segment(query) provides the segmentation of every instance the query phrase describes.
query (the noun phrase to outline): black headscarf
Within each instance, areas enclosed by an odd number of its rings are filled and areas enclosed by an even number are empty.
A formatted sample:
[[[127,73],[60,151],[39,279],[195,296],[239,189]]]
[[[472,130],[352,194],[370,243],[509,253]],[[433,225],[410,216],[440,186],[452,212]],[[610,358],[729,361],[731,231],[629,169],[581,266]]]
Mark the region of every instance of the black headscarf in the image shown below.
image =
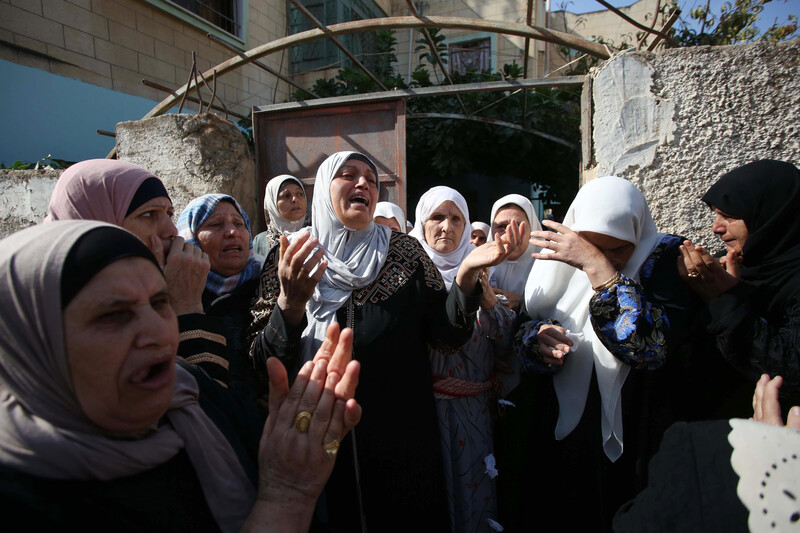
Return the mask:
[[[800,170],[790,163],[773,160],[760,160],[737,168],[721,177],[706,193],[702,198],[705,203],[744,221],[749,233],[742,251],[741,279],[759,288],[756,292],[756,303],[768,312],[782,313],[786,300],[800,289]]]

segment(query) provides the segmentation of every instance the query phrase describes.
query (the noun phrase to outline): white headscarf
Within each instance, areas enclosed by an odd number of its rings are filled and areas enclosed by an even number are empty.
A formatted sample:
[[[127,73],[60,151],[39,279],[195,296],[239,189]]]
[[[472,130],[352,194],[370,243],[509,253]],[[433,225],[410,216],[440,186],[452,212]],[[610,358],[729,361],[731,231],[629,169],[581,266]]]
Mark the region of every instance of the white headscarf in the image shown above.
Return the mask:
[[[352,291],[367,286],[375,280],[386,259],[391,235],[391,229],[372,222],[360,231],[348,228],[339,220],[334,211],[330,194],[331,184],[338,170],[353,155],[369,160],[358,152],[338,152],[328,157],[318,168],[313,196],[311,236],[319,239],[320,246],[324,249],[328,267],[305,307],[309,325],[302,334],[303,344],[303,354],[306,360],[311,360],[324,339],[327,328],[336,318],[336,311],[346,302]],[[371,166],[377,177],[376,166],[370,161]]]
[[[296,221],[290,221],[284,218],[280,213],[277,206],[277,199],[284,185],[287,181],[296,183],[305,193],[305,189],[301,181],[297,177],[285,174],[276,176],[268,182],[265,190],[264,203],[264,208],[268,215],[269,219],[269,225],[273,227],[279,234],[286,234],[298,231],[303,227],[306,220],[305,216]]]
[[[378,202],[376,205],[376,209],[373,218],[380,216],[388,219],[395,218],[401,229],[405,230],[406,226],[405,216],[401,208],[395,204],[390,202]]]
[[[468,206],[464,198],[458,191],[446,186],[436,186],[427,191],[420,199],[416,207],[415,222],[414,228],[409,234],[418,240],[440,272],[449,291],[463,260],[475,247],[470,243],[470,232],[466,229],[470,227]],[[452,201],[461,212],[465,223],[464,229],[457,247],[454,251],[445,254],[437,252],[426,243],[424,228],[425,223],[435,210],[446,201]]]
[[[525,287],[524,300],[528,314],[535,320],[553,318],[571,332],[583,334],[584,340],[574,344],[561,370],[553,379],[559,403],[559,417],[555,431],[555,439],[561,440],[571,433],[583,415],[593,367],[596,371],[602,406],[602,440],[605,453],[613,462],[623,453],[623,439],[621,390],[630,368],[614,357],[596,336],[590,320],[589,302],[594,292],[585,273],[562,262],[541,260],[535,262]],[[621,273],[638,281],[640,268],[661,239],[643,195],[633,184],[621,178],[611,176],[593,179],[580,190],[566,214],[564,225],[575,231],[591,231],[636,244],[636,248]]]
[[[522,293],[525,287],[529,273],[535,260],[530,255],[539,251],[538,247],[529,244],[526,250],[517,260],[506,260],[493,268],[490,278],[490,285],[509,292]],[[542,227],[535,212],[531,201],[520,194],[509,194],[496,201],[492,207],[491,220],[493,225],[498,211],[504,206],[515,205],[524,211],[528,220],[529,231],[540,231]],[[492,242],[495,238],[492,232],[488,236],[488,242]]]
[[[491,233],[490,226],[484,222],[476,221],[471,223],[471,227],[472,231],[479,230],[483,232],[487,239],[487,243]]]

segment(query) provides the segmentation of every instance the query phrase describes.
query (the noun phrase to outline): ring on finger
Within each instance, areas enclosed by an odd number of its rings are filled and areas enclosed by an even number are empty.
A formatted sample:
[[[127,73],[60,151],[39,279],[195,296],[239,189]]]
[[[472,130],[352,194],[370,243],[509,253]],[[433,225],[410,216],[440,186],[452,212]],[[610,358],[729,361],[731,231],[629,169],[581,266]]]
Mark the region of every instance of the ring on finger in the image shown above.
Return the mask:
[[[688,271],[688,277],[692,278],[696,278],[700,276],[700,275],[699,271],[695,269],[692,269]]]
[[[310,421],[312,416],[310,412],[306,411],[302,411],[298,413],[295,419],[295,426],[296,430],[300,433],[304,433],[308,432]]]
[[[334,440],[328,443],[323,445],[324,450],[329,459],[334,459],[338,452],[340,444],[339,440],[334,439]]]

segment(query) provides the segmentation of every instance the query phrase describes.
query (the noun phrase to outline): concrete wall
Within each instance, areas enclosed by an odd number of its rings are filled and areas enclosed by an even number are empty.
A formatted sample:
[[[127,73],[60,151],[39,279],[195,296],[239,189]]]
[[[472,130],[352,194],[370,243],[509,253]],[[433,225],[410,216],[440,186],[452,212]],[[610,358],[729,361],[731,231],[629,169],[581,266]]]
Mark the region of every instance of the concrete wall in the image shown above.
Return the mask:
[[[626,53],[613,58],[592,72],[593,116],[593,160],[584,171],[584,179],[611,174],[629,179],[644,192],[660,230],[685,235],[716,250],[721,247],[710,231],[711,213],[699,198],[723,173],[754,160],[769,158],[800,164],[800,38],[782,43],[672,49],[655,54]]]
[[[21,229],[38,224],[44,219],[51,195],[61,170],[33,170],[15,171],[0,169],[0,239]]]

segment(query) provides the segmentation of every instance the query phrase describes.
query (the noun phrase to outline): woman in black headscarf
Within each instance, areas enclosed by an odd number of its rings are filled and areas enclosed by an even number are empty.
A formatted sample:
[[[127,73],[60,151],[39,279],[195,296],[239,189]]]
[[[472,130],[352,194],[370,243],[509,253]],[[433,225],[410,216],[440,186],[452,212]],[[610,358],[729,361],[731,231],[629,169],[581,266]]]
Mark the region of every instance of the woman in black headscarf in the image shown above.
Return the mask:
[[[727,255],[717,262],[706,250],[687,241],[682,248],[685,281],[707,302],[711,316],[709,330],[715,337],[720,352],[733,366],[754,382],[764,373],[784,376],[783,396],[796,401],[800,396],[800,216],[800,170],[790,163],[772,160],[760,160],[735,169],[721,177],[702,198],[712,209],[716,216],[711,230],[725,242]]]

